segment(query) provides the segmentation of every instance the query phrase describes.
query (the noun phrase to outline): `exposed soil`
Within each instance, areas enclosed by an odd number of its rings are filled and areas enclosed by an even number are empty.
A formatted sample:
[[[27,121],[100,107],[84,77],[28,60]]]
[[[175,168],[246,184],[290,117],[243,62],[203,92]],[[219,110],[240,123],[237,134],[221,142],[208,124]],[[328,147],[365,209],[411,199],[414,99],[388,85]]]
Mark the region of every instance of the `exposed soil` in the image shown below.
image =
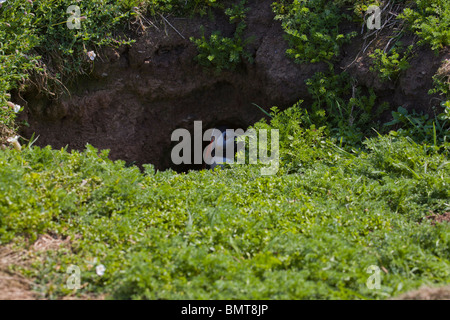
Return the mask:
[[[391,300],[450,300],[450,286],[446,286],[444,287],[437,288],[423,287],[417,290],[405,293]]]
[[[16,269],[19,267],[26,269],[30,268],[33,261],[37,260],[36,253],[44,253],[50,250],[55,251],[65,248],[70,248],[71,240],[69,237],[63,238],[46,234],[40,236],[36,242],[27,250],[19,249],[15,248],[12,244],[0,247],[0,300],[41,300],[46,298],[37,291],[39,286],[31,279],[25,277]],[[106,298],[102,295],[98,296],[94,295],[85,295],[79,296],[75,295],[69,295],[63,298],[65,300],[100,300]]]
[[[216,12],[214,22],[209,18],[167,18],[182,37],[173,28],[161,21],[153,21],[159,26],[159,30],[153,27],[135,35],[136,43],[128,47],[98,51],[91,76],[78,79],[77,83],[69,87],[71,94],[62,96],[59,100],[51,100],[36,91],[30,90],[23,95],[26,108],[19,120],[26,120],[31,126],[22,128],[21,134],[28,139],[35,132],[39,138],[36,145],[42,146],[51,145],[55,148],[67,147],[82,150],[88,142],[100,149],[111,149],[110,158],[138,164],[151,163],[158,169],[173,168],[180,171],[199,168],[199,166],[173,166],[170,159],[172,131],[180,127],[192,131],[195,120],[203,121],[203,129],[224,125],[234,128],[245,128],[264,117],[263,113],[251,103],[256,103],[267,110],[274,105],[283,109],[289,107],[300,99],[305,100],[304,106],[311,100],[304,82],[317,72],[327,70],[326,63],[297,65],[285,55],[287,44],[279,21],[275,21],[271,6],[272,1],[254,1],[248,1],[251,8],[248,14],[246,37],[253,36],[254,40],[247,49],[254,55],[255,64],[244,63],[234,72],[224,72],[218,75],[213,71],[203,69],[194,59],[197,54],[196,48],[189,40],[190,36],[201,37],[200,26],[205,26],[206,34],[219,29],[225,35],[232,35],[234,27],[228,23],[228,18],[221,12]],[[427,111],[434,102],[427,93],[431,85],[431,78],[448,52],[438,57],[423,46],[411,61],[411,66],[393,87],[380,82],[369,70],[370,60],[367,56],[370,51],[360,57],[348,69],[360,85],[374,88],[382,101],[389,101],[395,109],[401,105]],[[345,47],[337,65],[343,69],[355,60],[362,47],[362,39],[358,38]],[[343,26],[350,31],[360,26]]]
[[[447,212],[440,215],[438,214],[433,214],[429,216],[426,217],[426,219],[430,220],[432,225],[436,225],[437,223],[448,222],[450,223],[450,212]]]
[[[39,298],[32,290],[32,282],[18,273],[11,271],[10,267],[14,265],[24,265],[26,253],[22,251],[18,252],[13,250],[9,247],[0,247],[0,300],[30,300]]]
[[[446,65],[446,59],[450,59],[450,48],[446,48],[438,54],[434,52],[427,46],[421,46],[417,44],[419,38],[409,35],[403,36],[401,40],[404,48],[414,44],[414,49],[409,60],[410,67],[399,74],[398,78],[393,78],[392,81],[382,81],[376,73],[370,70],[374,60],[370,56],[378,48],[387,48],[387,51],[394,46],[391,40],[392,30],[382,30],[370,45],[366,45],[362,35],[358,36],[352,43],[344,46],[342,59],[339,64],[342,70],[349,72],[356,80],[358,85],[367,88],[372,88],[377,95],[379,103],[388,102],[395,112],[400,105],[409,111],[413,110],[430,114],[434,116],[434,107],[439,107],[442,98],[436,95],[431,95],[427,92],[433,87],[433,77],[442,66]],[[391,109],[385,113],[386,121],[391,116]]]

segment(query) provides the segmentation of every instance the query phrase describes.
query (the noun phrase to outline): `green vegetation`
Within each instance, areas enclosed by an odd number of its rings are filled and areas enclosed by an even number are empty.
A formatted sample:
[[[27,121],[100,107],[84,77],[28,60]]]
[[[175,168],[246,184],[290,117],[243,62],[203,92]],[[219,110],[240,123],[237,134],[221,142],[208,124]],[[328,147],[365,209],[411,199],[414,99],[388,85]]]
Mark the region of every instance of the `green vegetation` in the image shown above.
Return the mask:
[[[448,0],[415,0],[416,7],[406,8],[400,18],[405,19],[408,23],[410,29],[420,36],[421,40],[419,44],[427,43],[437,52],[444,47],[450,45],[450,8]]]
[[[405,2],[407,6],[398,17],[406,22],[408,29],[416,34],[420,37],[418,45],[428,44],[436,54],[442,49],[450,44],[450,7],[447,0],[418,0],[411,2]],[[374,58],[374,66],[370,69],[378,71],[382,80],[388,80],[395,81],[400,72],[409,68],[408,60],[411,56],[411,52],[413,49],[413,45],[409,46],[406,50],[400,50],[401,54],[394,46],[387,54],[378,48],[371,57]]]
[[[277,15],[276,19],[281,21],[291,48],[288,49],[287,54],[300,63],[310,62],[331,61],[334,57],[339,56],[341,46],[356,36],[356,32],[342,33],[340,29],[345,21],[362,23],[362,18],[369,5],[386,5],[380,1],[348,0],[333,1],[315,0],[310,1],[298,0],[294,1],[282,0],[273,4],[274,11]],[[419,44],[429,44],[433,50],[437,51],[450,44],[450,8],[447,0],[425,0],[405,1],[399,0],[394,2],[404,6],[404,11],[397,17],[406,21],[408,28],[421,37]]]
[[[189,15],[196,14],[203,15],[207,14],[209,8],[221,7],[223,6],[219,3],[224,1],[212,0],[192,0],[188,1],[184,0],[148,0],[144,1],[140,0],[128,0],[134,4],[131,6],[137,6],[141,5],[152,15],[156,15],[162,13],[173,13],[179,15]]]
[[[392,113],[393,119],[391,122],[385,124],[385,126],[391,126],[396,125],[401,128],[394,135],[400,135],[407,136],[420,142],[425,141],[430,144],[432,144],[436,147],[440,146],[442,143],[450,141],[450,134],[449,130],[450,124],[450,105],[446,105],[444,111],[438,115],[433,119],[429,119],[429,115],[418,114],[414,111],[410,114],[405,108],[399,107],[397,112],[393,111]]]
[[[271,121],[261,120],[252,127],[258,129],[278,129],[280,133],[280,169],[275,176],[260,176],[261,165],[230,166],[224,170],[191,172],[181,175],[172,171],[156,172],[150,164],[140,168],[108,160],[108,151],[99,151],[88,144],[83,152],[34,147],[31,142],[20,152],[11,148],[0,150],[0,245],[11,243],[26,249],[43,233],[63,238],[70,236],[70,247],[40,253],[31,267],[19,270],[36,282],[35,290],[50,298],[91,293],[122,299],[385,299],[424,285],[436,286],[450,283],[450,228],[447,222],[432,225],[426,216],[450,212],[450,140],[450,113],[449,64],[445,61],[434,78],[435,86],[429,93],[439,94],[443,111],[432,117],[396,106],[392,121],[384,125],[375,119],[390,107],[378,99],[373,90],[361,87],[345,72],[337,73],[331,64],[340,53],[340,46],[353,37],[353,33],[343,33],[339,27],[346,21],[361,21],[360,13],[367,8],[368,1],[281,1],[272,4],[290,45],[287,54],[299,63],[326,61],[331,65],[327,73],[318,73],[306,82],[313,101],[309,106],[299,102],[284,112],[272,107]],[[197,46],[199,63],[208,67],[233,70],[245,59],[251,62],[251,56],[245,51],[246,1],[232,1],[134,0],[93,0],[77,2],[81,9],[81,29],[68,30],[64,13],[71,3],[67,0],[7,0],[0,9],[0,148],[14,134],[16,113],[7,103],[11,90],[23,88],[29,78],[51,95],[62,85],[79,74],[88,73],[94,62],[87,54],[104,46],[117,46],[132,43],[125,35],[126,25],[134,15],[168,13],[184,15],[207,14],[211,8],[223,10],[237,30],[231,39],[218,33],[192,40]],[[408,5],[402,17],[425,44],[437,51],[448,44],[449,11],[445,1],[396,1]],[[393,81],[408,64],[409,52],[394,48],[389,52],[375,51],[375,66],[383,79]],[[66,287],[70,264],[81,268],[83,288],[75,292]],[[367,268],[374,265],[382,269],[381,290],[371,290],[365,285],[369,275]],[[107,269],[102,276],[95,271],[100,264]]]
[[[360,147],[365,137],[373,136],[376,130],[380,130],[380,124],[377,120],[383,111],[389,108],[388,104],[378,102],[375,94],[371,88],[367,93],[356,84],[354,80],[345,72],[336,75],[332,69],[326,74],[322,73],[318,73],[312,78],[307,81],[309,93],[314,97],[314,101],[311,107],[311,117],[314,122],[327,127],[329,134],[339,140],[341,144],[347,145],[351,147]]]
[[[226,170],[204,171],[179,174],[170,171],[156,172],[148,165],[143,174],[136,167],[126,168],[124,162],[107,160],[107,152],[100,152],[89,146],[84,153],[30,147],[20,153],[12,150],[0,152],[0,217],[1,243],[22,239],[28,243],[43,233],[72,237],[71,248],[48,253],[26,273],[38,279],[39,289],[50,298],[74,293],[65,288],[68,265],[79,265],[86,286],[76,293],[106,293],[115,298],[186,299],[331,299],[383,299],[424,284],[436,285],[450,282],[450,228],[446,223],[433,226],[424,218],[429,212],[442,213],[450,210],[449,198],[450,168],[448,160],[448,142],[442,145],[446,152],[425,144],[418,144],[407,137],[391,135],[365,140],[365,151],[351,154],[338,147],[313,125],[309,125],[306,114],[297,106],[284,112],[274,112],[272,123],[259,122],[255,128],[279,128],[281,141],[281,168],[276,176],[262,177],[257,166],[232,167]],[[369,276],[366,270],[371,265],[383,267],[389,272],[382,275],[382,290],[369,290],[365,284]],[[107,269],[103,276],[97,275],[94,268],[101,264]]]
[[[374,66],[369,69],[372,71],[378,71],[381,79],[385,81],[387,80],[394,81],[397,79],[401,71],[408,69],[410,65],[409,65],[408,61],[409,57],[414,46],[410,45],[401,56],[394,47],[389,53],[385,53],[382,49],[376,49],[374,53],[370,57],[374,58]]]
[[[1,18],[0,31],[3,54],[3,68],[11,72],[6,72],[6,76],[2,75],[2,83],[9,83],[1,88],[6,91],[14,87],[14,80],[20,80],[27,77],[31,69],[40,72],[45,71],[47,75],[59,79],[63,76],[77,75],[87,70],[90,62],[86,55],[87,51],[94,50],[102,45],[117,46],[130,42],[112,33],[117,31],[116,27],[128,20],[134,13],[123,6],[121,1],[115,1],[95,0],[79,3],[80,11],[80,29],[69,29],[67,21],[75,23],[70,12],[66,13],[72,2],[67,0],[52,1],[38,0],[31,2],[15,0],[9,0],[0,10]]]
[[[340,46],[356,35],[356,31],[346,34],[339,32],[339,26],[343,21],[352,19],[349,15],[343,13],[340,9],[340,2],[320,0],[306,1],[289,1],[274,2],[273,6],[276,14],[276,19],[281,20],[283,28],[287,35],[286,37],[290,44],[291,48],[287,50],[287,54],[298,63],[328,61],[334,57],[339,55]]]
[[[243,0],[224,11],[229,18],[231,24],[232,23],[237,24],[233,38],[222,36],[220,31],[213,32],[213,34],[207,39],[204,34],[204,29],[202,29],[203,36],[199,39],[192,37],[189,39],[196,44],[199,53],[196,58],[199,63],[206,67],[214,67],[219,72],[224,69],[231,70],[235,70],[237,66],[241,63],[242,59],[245,59],[252,63],[254,58],[245,50],[245,46],[252,40],[251,38],[243,40],[243,33],[247,26],[245,22],[246,13],[249,9],[245,7],[247,0]]]
[[[116,33],[125,22],[135,13],[125,6],[126,1],[98,0],[85,1],[76,3],[80,8],[80,29],[68,29],[67,21],[75,23],[67,9],[72,5],[72,1],[66,0],[37,0],[33,1],[13,0],[7,0],[0,9],[0,108],[7,105],[7,93],[14,89],[22,89],[33,74],[33,85],[53,96],[61,91],[65,84],[78,75],[88,72],[94,62],[90,60],[87,54],[90,50],[96,52],[101,45],[116,46],[130,43],[129,39]],[[0,116],[4,125],[9,129],[14,129],[14,112],[10,109],[1,111]]]

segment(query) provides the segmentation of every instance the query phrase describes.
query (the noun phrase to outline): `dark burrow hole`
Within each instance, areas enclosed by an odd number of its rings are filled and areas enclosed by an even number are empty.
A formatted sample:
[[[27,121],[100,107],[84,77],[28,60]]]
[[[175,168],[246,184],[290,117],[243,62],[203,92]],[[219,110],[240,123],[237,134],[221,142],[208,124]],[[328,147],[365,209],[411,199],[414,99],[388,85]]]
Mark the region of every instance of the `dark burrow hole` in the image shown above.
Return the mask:
[[[191,138],[190,148],[191,158],[190,163],[185,163],[177,165],[172,160],[172,151],[176,146],[180,144],[181,140],[177,141],[172,141],[169,148],[164,152],[164,156],[166,159],[170,159],[170,164],[168,169],[171,169],[179,173],[185,173],[194,170],[196,171],[201,170],[209,169],[209,166],[205,162],[202,155],[202,164],[195,163],[194,154],[194,139],[198,139],[196,140],[199,141],[200,137],[195,135],[194,122],[188,126],[177,129],[183,129],[188,130]],[[245,122],[240,119],[228,119],[226,120],[221,120],[208,123],[202,122],[201,123],[202,128],[201,133],[201,148],[202,152],[210,145],[211,141],[203,141],[203,137],[205,133],[208,129],[216,129],[222,131],[226,131],[226,129],[238,130],[239,129],[246,131],[251,124]]]
[[[128,168],[135,165],[142,169],[144,164],[152,164],[157,171],[171,169],[180,173],[196,170],[208,169],[203,157],[203,152],[211,142],[203,139],[204,133],[209,129],[218,128],[235,130],[240,129],[245,132],[247,128],[265,116],[252,103],[272,105],[260,91],[244,93],[227,82],[221,82],[207,90],[195,90],[186,97],[175,101],[171,99],[162,99],[148,102],[132,92],[125,95],[121,92],[109,91],[79,92],[73,97],[58,101],[50,101],[46,97],[31,93],[27,96],[30,107],[22,115],[22,119],[31,125],[21,127],[21,136],[30,138],[33,133],[40,139],[33,145],[43,147],[49,145],[56,149],[65,148],[69,151],[74,150],[83,151],[88,143],[99,150],[110,149],[110,160],[123,160]],[[181,141],[171,141],[171,136],[176,129],[184,129],[191,134],[191,163],[175,164],[172,160],[172,151]],[[196,122],[201,122],[201,150],[200,163],[194,163],[194,127]]]

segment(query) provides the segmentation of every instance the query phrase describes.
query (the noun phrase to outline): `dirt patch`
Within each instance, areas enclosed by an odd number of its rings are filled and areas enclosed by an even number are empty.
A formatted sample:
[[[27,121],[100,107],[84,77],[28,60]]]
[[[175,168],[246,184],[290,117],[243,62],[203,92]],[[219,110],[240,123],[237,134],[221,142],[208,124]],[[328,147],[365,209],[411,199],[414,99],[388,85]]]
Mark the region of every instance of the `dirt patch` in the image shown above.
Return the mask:
[[[57,236],[53,236],[46,234],[44,235],[39,236],[38,240],[34,243],[32,247],[34,251],[41,252],[43,252],[51,250],[55,251],[63,247],[65,247],[69,248],[71,243],[71,239],[70,237],[62,238]]]
[[[70,248],[71,244],[71,237],[63,238],[46,234],[40,236],[36,242],[27,250],[14,248],[12,244],[0,247],[0,300],[41,300],[46,298],[35,290],[40,288],[33,280],[25,277],[17,271],[18,267],[26,269],[31,267],[32,262],[36,260],[36,253],[44,253],[50,250],[56,251],[62,248]],[[61,298],[64,300],[103,300],[106,295],[100,295],[84,294],[80,296],[73,294]]]
[[[34,259],[36,259],[34,254],[38,252],[44,252],[50,250],[57,250],[62,247],[70,245],[70,238],[63,239],[59,237],[53,237],[47,234],[39,236],[38,240],[27,250],[14,248],[12,244],[0,247],[0,300],[28,300],[41,299],[45,298],[34,290],[38,285],[31,280],[25,277],[15,270],[19,267],[26,269],[30,267]]]
[[[417,290],[405,293],[391,300],[450,300],[450,286],[445,286],[447,287],[433,288],[427,287],[423,287]]]
[[[445,212],[447,213],[439,214],[433,214],[429,216],[426,217],[427,220],[430,220],[432,225],[436,225],[438,223],[449,222],[450,224],[450,212]]]
[[[433,81],[433,77],[440,69],[443,73],[446,59],[450,59],[450,48],[444,48],[438,55],[427,46],[421,46],[417,45],[418,38],[410,35],[405,35],[401,40],[404,44],[405,49],[410,45],[414,45],[414,50],[409,60],[410,68],[399,73],[398,78],[393,77],[392,81],[382,81],[376,71],[369,70],[373,65],[373,58],[369,56],[374,53],[376,49],[383,48],[391,48],[393,44],[390,37],[392,30],[381,31],[376,40],[366,47],[364,47],[363,35],[356,38],[352,43],[344,46],[343,52],[348,52],[343,58],[340,63],[341,68],[351,74],[360,86],[367,88],[372,88],[376,94],[378,99],[378,103],[387,102],[395,112],[398,106],[402,106],[409,111],[413,110],[434,115],[434,108],[440,108],[440,103],[443,99],[438,94],[430,95],[429,90],[434,86]],[[387,110],[382,120],[388,122],[391,118],[391,110]],[[356,60],[354,53],[358,53]]]
[[[24,266],[28,265],[27,257],[28,255],[26,251],[19,251],[15,250],[10,246],[3,247],[0,247],[0,300],[26,300],[39,299],[38,295],[32,290],[33,282],[23,276],[19,273],[11,269],[12,266]]]
[[[30,281],[18,275],[12,275],[9,273],[0,270],[0,300],[33,300],[38,299],[36,295],[30,288],[32,284]]]

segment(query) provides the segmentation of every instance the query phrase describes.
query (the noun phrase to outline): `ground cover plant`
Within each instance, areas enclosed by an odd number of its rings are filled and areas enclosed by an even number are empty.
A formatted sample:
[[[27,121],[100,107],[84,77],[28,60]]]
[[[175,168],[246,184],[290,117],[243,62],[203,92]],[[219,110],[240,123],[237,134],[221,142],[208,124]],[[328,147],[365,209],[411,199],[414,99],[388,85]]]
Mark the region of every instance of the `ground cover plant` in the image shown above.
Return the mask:
[[[385,299],[422,286],[441,286],[450,283],[450,228],[448,222],[436,223],[426,217],[450,212],[450,176],[449,145],[450,106],[448,62],[444,62],[434,78],[436,87],[429,92],[439,95],[441,107],[434,117],[393,105],[392,121],[382,124],[376,118],[390,107],[378,101],[373,90],[358,87],[346,72],[337,72],[332,63],[340,53],[340,46],[355,35],[342,33],[339,26],[346,21],[363,22],[361,14],[370,3],[364,1],[303,1],[278,1],[272,5],[286,32],[289,48],[286,54],[299,63],[326,61],[330,66],[328,73],[317,73],[306,84],[313,99],[311,105],[300,102],[285,111],[273,108],[268,120],[260,120],[253,129],[280,129],[280,169],[275,176],[260,176],[261,165],[229,166],[225,169],[194,171],[182,174],[171,171],[155,171],[151,164],[139,168],[108,159],[108,153],[87,145],[83,152],[34,147],[32,141],[22,140],[21,152],[8,145],[7,138],[15,137],[17,108],[8,104],[11,92],[40,79],[40,87],[51,95],[60,84],[90,70],[93,62],[86,53],[105,45],[131,44],[124,26],[139,14],[207,15],[211,10],[222,10],[236,26],[236,37],[192,39],[198,46],[200,63],[213,68],[231,70],[248,57],[241,34],[245,27],[246,1],[123,0],[119,1],[90,0],[79,3],[90,20],[83,21],[82,28],[69,34],[58,13],[73,3],[65,0],[6,0],[0,11],[0,246],[13,244],[19,248],[29,248],[43,235],[66,240],[71,245],[34,254],[31,266],[10,266],[33,281],[33,289],[42,297],[53,299],[69,296],[100,295],[116,299]],[[422,42],[437,52],[448,45],[448,11],[441,1],[419,1],[395,1],[409,5],[401,18]],[[379,52],[377,66],[388,81],[393,80],[408,64],[394,52]],[[81,290],[67,287],[73,265],[81,269]],[[368,287],[371,266],[381,271],[380,289]],[[306,19],[311,27],[302,24]]]
[[[246,28],[245,17],[246,19],[246,13],[249,9],[245,7],[248,1],[244,0],[226,9],[225,13],[229,18],[230,23],[236,24],[236,29],[232,38],[222,36],[220,31],[216,31],[207,39],[204,33],[204,29],[202,29],[203,36],[198,39],[191,37],[190,40],[195,43],[199,52],[198,56],[196,58],[199,63],[206,67],[214,67],[218,73],[224,69],[233,70],[240,64],[243,59],[253,63],[253,57],[245,50],[245,46],[253,39],[243,39],[243,33]]]
[[[203,171],[178,174],[170,171],[156,172],[148,165],[143,173],[136,167],[127,168],[123,161],[111,162],[105,153],[88,146],[83,153],[32,147],[19,152],[10,149],[0,153],[0,191],[1,243],[7,243],[14,239],[29,243],[45,232],[73,238],[72,249],[47,253],[28,273],[38,279],[38,288],[49,298],[76,293],[66,288],[68,265],[81,267],[85,287],[78,292],[106,293],[115,298],[188,299],[304,299],[318,298],[359,299],[386,298],[425,284],[434,285],[448,283],[450,279],[449,254],[450,228],[445,222],[434,226],[425,217],[433,213],[441,214],[450,211],[448,143],[437,149],[430,145],[417,143],[405,136],[388,135],[365,141],[366,151],[354,154],[344,151],[304,121],[304,113],[297,107],[275,116],[271,123],[261,122],[256,127],[270,126],[281,130],[281,169],[275,177],[261,177],[257,166],[233,167],[227,170]],[[368,277],[367,269],[371,264],[383,269],[381,290],[370,290],[366,285]],[[100,263],[107,270],[101,277],[95,272]]]

